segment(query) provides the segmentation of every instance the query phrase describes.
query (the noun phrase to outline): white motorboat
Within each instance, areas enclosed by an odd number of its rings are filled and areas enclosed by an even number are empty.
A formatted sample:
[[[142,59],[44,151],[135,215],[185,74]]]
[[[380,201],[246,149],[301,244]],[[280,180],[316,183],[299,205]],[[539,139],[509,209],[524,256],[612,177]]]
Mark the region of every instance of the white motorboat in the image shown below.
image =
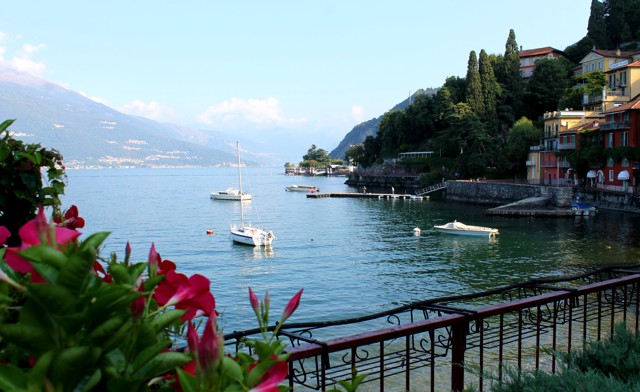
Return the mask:
[[[285,187],[285,191],[298,192],[308,192],[306,193],[312,192],[310,193],[318,192],[320,189],[315,186],[309,185],[293,185]]]
[[[220,200],[227,200],[246,201],[250,201],[252,198],[250,194],[244,193],[237,189],[229,188],[223,191],[215,191],[210,194],[211,199]]]
[[[444,233],[460,235],[486,236],[493,237],[500,233],[499,232],[498,229],[486,227],[469,225],[454,220],[453,222],[450,222],[444,225],[437,225],[433,227],[440,232]]]
[[[245,225],[244,218],[244,203],[240,203],[241,218],[241,222],[240,226],[232,225],[230,231],[230,237],[234,243],[256,246],[262,246],[269,247],[276,238],[272,231],[269,231],[249,225]],[[242,179],[240,167],[240,157],[239,142],[237,142],[238,169],[239,185],[239,194],[243,196],[242,187]]]

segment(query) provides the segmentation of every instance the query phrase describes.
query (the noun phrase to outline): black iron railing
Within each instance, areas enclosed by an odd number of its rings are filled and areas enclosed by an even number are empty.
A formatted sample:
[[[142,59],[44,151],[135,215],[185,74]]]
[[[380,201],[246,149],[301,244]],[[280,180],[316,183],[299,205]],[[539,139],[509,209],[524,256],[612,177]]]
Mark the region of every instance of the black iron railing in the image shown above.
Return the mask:
[[[365,383],[374,390],[413,390],[418,391],[459,390],[474,384],[481,392],[494,381],[504,379],[506,369],[543,369],[550,372],[557,371],[556,359],[547,349],[568,352],[582,347],[587,341],[598,340],[613,333],[614,325],[623,321],[638,333],[640,265],[606,268],[566,278],[536,280],[480,293],[425,300],[368,316],[330,322],[285,324],[279,337],[289,342],[289,386],[295,390],[326,390],[341,380],[349,380],[354,374],[366,374]],[[224,340],[240,349],[242,338],[259,332],[252,330],[226,335]]]

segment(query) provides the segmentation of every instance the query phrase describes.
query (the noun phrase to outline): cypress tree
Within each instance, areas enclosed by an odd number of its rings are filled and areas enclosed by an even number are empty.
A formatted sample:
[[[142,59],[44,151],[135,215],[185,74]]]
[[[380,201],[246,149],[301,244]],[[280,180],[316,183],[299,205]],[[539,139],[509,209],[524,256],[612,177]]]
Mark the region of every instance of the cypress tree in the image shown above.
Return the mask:
[[[484,104],[482,92],[482,88],[478,66],[477,57],[475,51],[471,51],[469,55],[468,65],[466,77],[466,83],[465,100],[469,106],[476,114],[480,114],[484,112]]]
[[[594,43],[597,49],[605,49],[607,44],[607,39],[605,19],[605,5],[598,0],[592,0],[591,4],[589,21],[588,19],[587,35]]]
[[[490,59],[485,50],[482,49],[479,56],[479,72],[482,91],[484,110],[482,118],[487,124],[487,129],[491,132],[497,132],[497,120],[496,103],[499,93],[499,88]]]
[[[501,82],[504,86],[504,104],[509,107],[511,113],[501,120],[501,124],[502,132],[506,135],[507,131],[512,125],[520,114],[520,109],[523,92],[522,77],[521,78],[519,51],[515,36],[515,32],[511,28],[505,47],[505,53],[503,61],[503,73]]]

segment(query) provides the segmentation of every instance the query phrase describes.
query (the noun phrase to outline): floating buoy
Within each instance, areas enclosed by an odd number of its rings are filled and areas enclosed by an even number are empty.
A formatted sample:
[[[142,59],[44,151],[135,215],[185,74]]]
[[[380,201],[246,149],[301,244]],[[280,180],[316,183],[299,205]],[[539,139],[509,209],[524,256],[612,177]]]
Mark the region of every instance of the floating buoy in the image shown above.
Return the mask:
[[[420,235],[421,233],[421,229],[417,227],[413,229],[414,234],[416,235]]]
[[[212,234],[215,232],[211,229],[209,229],[208,231],[207,229],[207,234],[211,235]]]

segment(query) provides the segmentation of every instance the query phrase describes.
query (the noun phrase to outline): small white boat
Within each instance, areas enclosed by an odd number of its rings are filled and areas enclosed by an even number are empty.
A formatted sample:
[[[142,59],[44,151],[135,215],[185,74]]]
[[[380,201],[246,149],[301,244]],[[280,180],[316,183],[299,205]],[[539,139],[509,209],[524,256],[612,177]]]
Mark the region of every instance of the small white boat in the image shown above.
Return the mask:
[[[255,246],[261,246],[270,247],[272,242],[276,238],[272,231],[268,231],[260,228],[253,227],[250,225],[245,225],[244,216],[244,203],[240,203],[241,221],[241,225],[232,225],[230,229],[230,237],[233,243]],[[238,170],[239,184],[239,190],[238,192],[240,196],[244,195],[242,191],[242,177],[240,167],[240,153],[239,144],[237,141]]]
[[[223,191],[216,191],[211,193],[210,196],[211,199],[220,200],[229,200],[244,201],[248,201],[252,199],[251,195],[244,193],[237,189],[229,188]]]
[[[254,246],[270,246],[272,242],[276,238],[272,231],[266,231],[262,229],[248,226],[243,226],[239,227],[233,226],[230,233],[232,240],[237,243],[249,245]]]
[[[448,223],[444,225],[438,225],[434,226],[435,229],[443,233],[462,235],[484,236],[488,236],[492,237],[495,236],[499,233],[498,229],[479,226],[466,225],[466,224],[457,221],[453,221]]]
[[[293,185],[285,187],[285,191],[298,192],[304,192],[311,193],[318,192],[320,189],[315,186],[309,185]]]

